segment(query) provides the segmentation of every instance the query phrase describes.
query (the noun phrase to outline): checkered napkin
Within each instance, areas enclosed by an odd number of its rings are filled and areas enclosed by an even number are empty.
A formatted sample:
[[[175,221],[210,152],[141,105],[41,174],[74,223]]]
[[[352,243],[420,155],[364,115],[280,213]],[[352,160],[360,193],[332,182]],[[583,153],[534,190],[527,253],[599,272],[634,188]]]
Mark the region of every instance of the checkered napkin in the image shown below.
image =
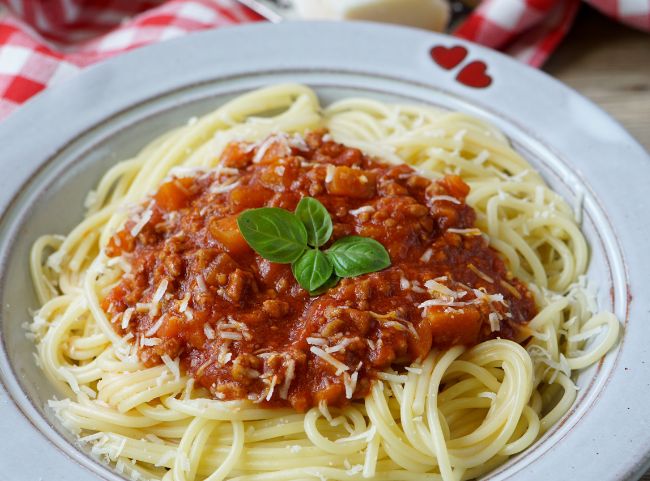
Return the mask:
[[[74,75],[85,66],[119,53],[152,43],[179,36],[192,31],[261,20],[259,16],[233,0],[0,0],[7,10],[0,18],[0,119],[5,117],[22,103],[47,86],[54,85]],[[582,0],[483,0],[479,7],[456,29],[455,35],[504,51],[534,66],[540,66],[557,46],[571,25]],[[610,16],[635,27],[650,31],[650,0],[585,0]]]

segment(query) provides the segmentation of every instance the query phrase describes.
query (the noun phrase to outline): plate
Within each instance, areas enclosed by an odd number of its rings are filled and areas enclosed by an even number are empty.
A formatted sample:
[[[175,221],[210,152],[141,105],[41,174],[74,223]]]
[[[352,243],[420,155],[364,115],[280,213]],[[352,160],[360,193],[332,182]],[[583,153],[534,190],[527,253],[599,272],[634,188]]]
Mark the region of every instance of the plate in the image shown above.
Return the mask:
[[[591,247],[592,262],[588,275],[598,287],[600,308],[613,310],[625,326],[621,343],[599,363],[581,374],[579,396],[571,411],[533,446],[483,478],[491,480],[524,479],[528,481],[636,479],[650,464],[650,361],[647,284],[650,265],[646,244],[650,231],[649,198],[646,194],[650,170],[649,156],[622,127],[584,98],[549,77],[490,50],[443,35],[399,27],[361,23],[286,23],[279,25],[259,24],[199,33],[132,52],[87,70],[77,77],[27,103],[0,126],[0,210],[0,334],[3,342],[0,351],[0,459],[6,479],[87,481],[97,479],[118,480],[123,478],[85,453],[44,406],[56,394],[34,362],[33,347],[21,327],[37,304],[28,273],[28,251],[35,238],[49,232],[65,233],[81,219],[85,194],[115,161],[133,154],[157,135],[244,92],[265,85],[289,81],[305,83],[315,88],[324,104],[345,96],[362,95],[392,101],[420,102],[466,112],[492,121],[507,134],[515,146],[570,203],[583,199],[583,228]]]

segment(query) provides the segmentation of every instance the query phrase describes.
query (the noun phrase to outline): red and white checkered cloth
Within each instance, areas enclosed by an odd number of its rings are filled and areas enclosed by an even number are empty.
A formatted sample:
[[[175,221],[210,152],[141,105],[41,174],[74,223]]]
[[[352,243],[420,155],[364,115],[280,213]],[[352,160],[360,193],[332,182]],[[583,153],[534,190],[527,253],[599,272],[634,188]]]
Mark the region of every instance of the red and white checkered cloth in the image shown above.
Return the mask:
[[[119,53],[152,43],[179,36],[192,31],[261,20],[260,16],[232,0],[1,0],[7,10],[0,20],[0,120],[32,96],[48,86],[56,84],[74,75],[85,66]],[[553,51],[571,26],[582,0],[484,0],[456,31],[455,35],[504,51],[534,66],[540,66]],[[650,0],[584,0],[608,15],[637,28],[650,32]]]

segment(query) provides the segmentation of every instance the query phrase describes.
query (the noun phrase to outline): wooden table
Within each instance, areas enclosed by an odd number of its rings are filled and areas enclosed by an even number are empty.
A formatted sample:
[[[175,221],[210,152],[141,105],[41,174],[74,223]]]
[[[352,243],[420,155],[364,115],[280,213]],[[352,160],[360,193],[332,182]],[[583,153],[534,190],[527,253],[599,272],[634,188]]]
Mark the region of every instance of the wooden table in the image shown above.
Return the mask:
[[[583,7],[572,30],[558,49],[547,63],[544,70],[589,98],[604,109],[625,126],[646,149],[650,151],[650,35],[625,27],[610,20],[588,7]]]

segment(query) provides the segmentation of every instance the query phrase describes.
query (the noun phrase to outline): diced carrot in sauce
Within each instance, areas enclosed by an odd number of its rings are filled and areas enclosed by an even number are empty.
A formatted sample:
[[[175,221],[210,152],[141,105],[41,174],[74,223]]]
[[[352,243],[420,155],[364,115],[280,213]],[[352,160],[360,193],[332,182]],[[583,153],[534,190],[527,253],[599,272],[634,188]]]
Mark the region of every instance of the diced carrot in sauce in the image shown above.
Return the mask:
[[[469,193],[470,189],[468,185],[464,182],[460,176],[454,175],[448,175],[437,181],[438,184],[444,187],[444,188],[448,194],[458,199],[463,201]]]
[[[244,168],[251,162],[253,154],[246,144],[234,142],[227,145],[221,155],[220,160],[224,166],[232,168]]]
[[[273,195],[273,191],[264,188],[257,185],[253,186],[246,185],[242,185],[237,187],[230,192],[230,201],[233,211],[238,212],[252,208],[256,208],[264,206]]]
[[[436,345],[442,346],[465,345],[470,346],[476,344],[478,339],[481,325],[481,316],[478,310],[470,306],[465,307],[461,310],[456,310],[447,313],[441,310],[429,310],[424,320],[430,327],[431,334],[432,338],[436,340]]]
[[[345,166],[334,167],[331,180],[326,179],[326,186],[328,193],[335,195],[340,195],[355,198],[370,198],[375,195],[376,187],[376,175],[372,172],[366,171]]]
[[[121,230],[112,237],[108,242],[106,249],[106,254],[110,257],[114,257],[119,255],[124,252],[132,252],[135,248],[135,239],[128,230]]]
[[[180,209],[187,205],[192,195],[189,189],[194,181],[190,178],[182,178],[178,179],[174,179],[161,185],[158,191],[153,197],[160,208],[166,211],[172,211]]]
[[[236,216],[231,216],[219,219],[213,219],[210,223],[209,228],[210,232],[214,239],[220,243],[230,252],[235,256],[245,254],[251,252],[251,249],[238,228]]]

